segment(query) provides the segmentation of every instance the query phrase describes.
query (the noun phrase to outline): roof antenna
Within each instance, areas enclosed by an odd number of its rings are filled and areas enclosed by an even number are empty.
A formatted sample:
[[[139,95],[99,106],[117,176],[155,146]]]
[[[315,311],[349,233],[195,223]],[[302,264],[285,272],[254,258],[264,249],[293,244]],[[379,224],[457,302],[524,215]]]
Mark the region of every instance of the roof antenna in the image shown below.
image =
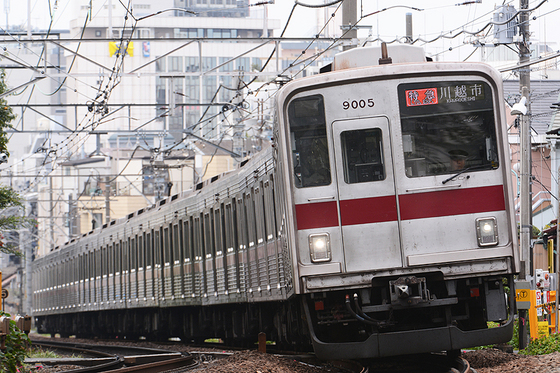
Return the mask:
[[[381,45],[381,50],[382,56],[383,57],[379,58],[379,65],[388,64],[392,64],[392,58],[388,56],[387,45],[384,41]]]

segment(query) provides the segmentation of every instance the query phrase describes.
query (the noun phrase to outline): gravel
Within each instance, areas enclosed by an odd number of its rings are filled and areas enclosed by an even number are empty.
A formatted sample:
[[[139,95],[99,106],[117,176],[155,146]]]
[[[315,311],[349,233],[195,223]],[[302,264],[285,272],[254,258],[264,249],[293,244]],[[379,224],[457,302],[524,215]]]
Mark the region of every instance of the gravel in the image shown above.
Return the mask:
[[[560,373],[560,353],[556,352],[551,354],[538,356],[529,356],[507,353],[501,351],[496,349],[486,349],[488,350],[469,351],[462,354],[462,357],[466,359],[472,367],[479,373]]]
[[[253,350],[234,352],[231,356],[203,363],[195,372],[232,373],[230,372],[243,373],[313,373],[338,372],[337,368],[327,367],[319,367],[300,362],[293,359],[267,354],[263,354]],[[495,349],[480,350],[463,352],[462,357],[466,359],[477,373],[560,373],[560,352],[539,356],[528,356],[508,353]],[[205,350],[210,351],[222,351],[218,349],[201,349],[180,345],[161,345],[154,343],[145,342],[138,344],[144,347],[165,348],[181,352],[188,352]],[[76,368],[67,366],[51,367],[46,366],[39,370],[32,370],[32,372],[49,373],[56,373]],[[87,341],[72,339],[72,341],[87,343]],[[118,342],[114,344],[130,344],[128,343]]]
[[[240,373],[285,373],[289,372],[300,373],[312,373],[339,372],[339,370],[332,368],[315,367],[295,360],[262,353],[255,351],[244,351],[237,352],[226,358],[214,361],[208,364],[205,364],[200,368],[193,371],[198,372],[202,371],[216,373],[229,373],[233,372]]]

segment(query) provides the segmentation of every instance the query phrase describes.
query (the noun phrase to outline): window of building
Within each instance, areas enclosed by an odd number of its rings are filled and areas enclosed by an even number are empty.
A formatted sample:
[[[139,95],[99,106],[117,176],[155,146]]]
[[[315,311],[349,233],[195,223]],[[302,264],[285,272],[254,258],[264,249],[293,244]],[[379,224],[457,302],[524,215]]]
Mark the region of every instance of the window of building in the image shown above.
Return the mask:
[[[182,72],[183,70],[183,57],[179,56],[169,56],[168,58],[169,68],[169,72]]]
[[[164,72],[166,71],[165,58],[161,58],[157,57],[156,60],[155,64],[156,66],[156,72]]]

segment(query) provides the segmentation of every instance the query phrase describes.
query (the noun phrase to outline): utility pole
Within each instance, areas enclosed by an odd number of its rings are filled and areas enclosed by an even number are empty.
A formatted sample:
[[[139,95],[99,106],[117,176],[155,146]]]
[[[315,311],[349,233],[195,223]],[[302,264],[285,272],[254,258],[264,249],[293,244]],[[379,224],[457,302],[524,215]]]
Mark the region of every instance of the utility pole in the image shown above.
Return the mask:
[[[238,74],[234,78],[236,90],[236,94],[232,101],[232,104],[235,105],[232,118],[233,122],[233,152],[239,155],[238,161],[240,162],[243,160],[246,153],[245,144],[243,134],[244,128],[245,126],[240,112],[243,101],[243,81],[242,72],[238,70]]]
[[[111,186],[110,181],[110,177],[107,176],[105,179],[105,221],[107,224],[110,223],[111,219],[110,214],[111,216],[110,209],[110,192]]]
[[[522,259],[520,273],[520,278],[528,280],[531,270],[530,248],[532,232],[532,225],[531,218],[532,214],[531,191],[530,183],[531,177],[531,162],[530,113],[530,100],[529,96],[530,88],[530,66],[519,68],[519,75],[521,95],[526,98],[527,113],[521,116],[522,122],[520,128],[521,164],[520,187],[520,234],[521,256]],[[529,27],[529,12],[523,11],[528,9],[529,0],[520,0],[520,24],[519,31],[522,39],[519,45],[519,62],[521,66],[530,60]],[[526,347],[527,343],[527,331],[525,322],[527,314],[527,310],[519,309],[519,337],[520,349]]]
[[[29,229],[21,229],[20,232],[20,243],[23,235],[23,248],[24,256],[23,260],[25,261],[24,265],[25,287],[25,293],[22,311],[22,315],[32,315],[32,252],[32,246],[29,241],[30,239]]]
[[[345,0],[342,5],[342,32],[346,34],[344,38],[349,44],[353,39],[357,39],[357,30],[354,26],[357,22],[357,4],[356,0]],[[343,47],[343,51],[351,49],[356,47],[353,45],[344,45]]]
[[[55,245],[54,223],[55,218],[54,217],[54,209],[55,207],[53,203],[54,196],[53,195],[53,177],[49,178],[49,207],[50,213],[49,211],[50,219],[49,225],[50,233],[50,251],[54,251]]]

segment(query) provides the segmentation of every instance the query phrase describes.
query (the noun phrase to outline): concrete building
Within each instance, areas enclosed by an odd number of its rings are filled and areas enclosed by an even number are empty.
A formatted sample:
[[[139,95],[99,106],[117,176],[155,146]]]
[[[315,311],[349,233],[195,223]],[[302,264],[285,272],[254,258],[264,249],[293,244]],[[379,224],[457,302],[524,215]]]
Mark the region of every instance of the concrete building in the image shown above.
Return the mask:
[[[39,256],[70,239],[153,203],[158,200],[190,188],[195,184],[222,172],[234,169],[246,154],[257,150],[259,140],[247,142],[248,137],[255,127],[262,128],[268,112],[256,106],[268,105],[270,100],[243,101],[247,91],[245,85],[254,80],[264,82],[275,76],[280,54],[275,52],[276,42],[258,39],[280,27],[279,21],[253,17],[247,1],[145,1],[132,1],[132,7],[127,10],[117,1],[108,2],[98,8],[90,8],[91,1],[73,1],[75,19],[70,22],[70,40],[65,40],[63,47],[65,66],[71,66],[71,76],[66,81],[65,102],[68,106],[64,118],[43,124],[52,131],[43,141],[35,140],[56,157],[42,159],[29,150],[26,162],[44,162],[45,179],[35,183],[39,200],[46,202],[39,204]],[[262,65],[272,56],[272,61],[261,74]],[[56,139],[55,132],[72,129]]]

